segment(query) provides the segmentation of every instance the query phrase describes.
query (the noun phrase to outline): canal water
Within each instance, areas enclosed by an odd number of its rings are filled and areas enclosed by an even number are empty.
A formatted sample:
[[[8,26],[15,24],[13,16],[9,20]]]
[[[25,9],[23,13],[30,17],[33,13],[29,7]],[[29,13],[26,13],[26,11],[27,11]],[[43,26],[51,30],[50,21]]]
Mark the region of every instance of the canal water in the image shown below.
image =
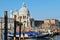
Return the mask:
[[[27,40],[60,40],[60,35],[55,35],[57,36],[51,37],[41,38],[37,39],[39,38],[31,39],[24,39]]]

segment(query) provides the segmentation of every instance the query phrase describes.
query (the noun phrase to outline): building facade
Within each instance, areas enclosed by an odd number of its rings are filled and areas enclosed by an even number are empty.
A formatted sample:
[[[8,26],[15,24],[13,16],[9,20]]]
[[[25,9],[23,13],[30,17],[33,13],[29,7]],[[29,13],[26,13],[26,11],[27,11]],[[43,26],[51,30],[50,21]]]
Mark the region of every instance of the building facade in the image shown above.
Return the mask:
[[[30,15],[30,13],[28,9],[27,8],[25,3],[23,3],[22,6],[18,12],[18,10],[14,11],[10,11],[10,18],[14,18],[14,15],[18,16],[16,17],[17,21],[18,21],[22,22],[24,27],[27,27],[34,26],[34,20]]]
[[[10,29],[14,27],[14,20],[12,18],[8,18],[7,22],[8,20],[8,29]],[[5,25],[4,21],[4,17],[0,17],[0,30],[1,28],[4,29],[4,23]]]
[[[59,20],[55,19],[46,19],[45,21],[44,19],[44,24],[49,24],[59,26]]]
[[[53,19],[45,19],[44,22],[44,24],[42,24],[42,28],[49,29],[53,28],[53,27],[55,24],[58,28],[59,26],[59,20]]]
[[[39,20],[35,20],[34,25],[37,27],[42,27],[42,25],[44,22],[45,21]]]

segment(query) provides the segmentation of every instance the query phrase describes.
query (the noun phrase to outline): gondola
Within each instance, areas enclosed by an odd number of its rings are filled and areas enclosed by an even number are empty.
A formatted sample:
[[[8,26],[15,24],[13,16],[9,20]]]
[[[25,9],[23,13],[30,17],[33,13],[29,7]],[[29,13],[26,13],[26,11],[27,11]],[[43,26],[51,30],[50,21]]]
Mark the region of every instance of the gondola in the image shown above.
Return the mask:
[[[46,33],[44,33],[42,34],[37,32],[31,31],[29,32],[21,32],[20,35],[21,33],[21,38],[25,37],[24,38],[26,39],[35,38],[41,38],[46,37],[50,34]],[[13,37],[14,33],[12,32],[8,32],[8,37],[12,37],[13,39],[14,35]],[[16,32],[16,38],[19,38],[19,34],[20,33]]]

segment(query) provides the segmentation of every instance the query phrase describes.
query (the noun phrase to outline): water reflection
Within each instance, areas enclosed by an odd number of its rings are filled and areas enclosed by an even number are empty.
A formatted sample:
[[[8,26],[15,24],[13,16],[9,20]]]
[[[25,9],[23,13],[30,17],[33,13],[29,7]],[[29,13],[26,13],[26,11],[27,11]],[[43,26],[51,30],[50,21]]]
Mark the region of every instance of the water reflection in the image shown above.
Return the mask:
[[[58,36],[50,37],[45,38],[41,38],[29,39],[24,39],[27,40],[60,40],[60,35],[56,35]]]
[[[27,40],[53,40],[49,38],[36,38],[34,39],[24,39]]]

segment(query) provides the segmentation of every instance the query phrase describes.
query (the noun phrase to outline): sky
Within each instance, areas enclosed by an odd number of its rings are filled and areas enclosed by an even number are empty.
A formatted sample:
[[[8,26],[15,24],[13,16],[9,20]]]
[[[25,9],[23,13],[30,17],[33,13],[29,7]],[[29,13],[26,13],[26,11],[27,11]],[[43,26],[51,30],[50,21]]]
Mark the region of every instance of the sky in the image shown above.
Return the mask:
[[[50,19],[56,19],[60,20],[60,0],[0,0],[0,16],[4,16],[4,11],[7,10],[8,12],[8,16],[10,14],[10,10],[16,11],[14,10],[20,10],[21,6],[22,8],[22,3],[25,2],[26,4],[26,6],[30,12],[30,14],[35,20],[39,20]]]

